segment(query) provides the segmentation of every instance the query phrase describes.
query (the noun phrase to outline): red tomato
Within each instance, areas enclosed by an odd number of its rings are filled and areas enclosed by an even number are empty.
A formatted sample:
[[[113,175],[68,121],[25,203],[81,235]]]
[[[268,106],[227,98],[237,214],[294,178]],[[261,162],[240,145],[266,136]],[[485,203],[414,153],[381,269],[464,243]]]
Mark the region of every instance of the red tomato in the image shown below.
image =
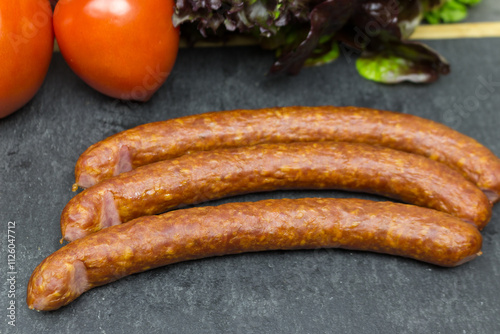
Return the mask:
[[[172,20],[174,0],[59,0],[54,12],[54,27],[56,36],[62,55],[74,72],[93,88],[109,96],[125,100],[147,101],[163,84],[174,65],[179,45],[179,30],[173,27]]]
[[[7,116],[20,108],[32,99],[41,86],[48,70],[52,55],[54,38],[52,26],[52,10],[48,0],[16,0],[14,1],[0,1],[0,118]]]

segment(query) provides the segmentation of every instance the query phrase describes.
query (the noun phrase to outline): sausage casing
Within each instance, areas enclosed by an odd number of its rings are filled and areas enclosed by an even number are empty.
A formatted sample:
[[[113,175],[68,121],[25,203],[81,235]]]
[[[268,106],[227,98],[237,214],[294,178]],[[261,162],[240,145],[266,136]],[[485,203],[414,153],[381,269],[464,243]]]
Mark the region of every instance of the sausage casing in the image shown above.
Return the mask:
[[[213,207],[201,207],[172,211],[162,215],[141,217],[126,224],[113,226],[66,245],[45,259],[33,272],[28,285],[27,302],[30,309],[45,310],[54,310],[69,303],[91,288],[109,283],[131,274],[177,262],[221,255],[270,250],[330,248],[339,248],[370,251],[403,256],[442,266],[456,266],[474,258],[480,253],[482,237],[474,226],[442,212],[410,205],[353,199],[329,199],[307,198],[301,199],[266,200],[257,202],[231,203]]]
[[[407,203],[423,206],[446,212],[473,223],[481,229],[486,225],[491,216],[491,206],[486,196],[473,184],[465,179],[456,171],[442,164],[418,155],[370,145],[339,142],[264,144],[255,146],[199,152],[147,165],[104,181],[78,194],[66,205],[61,217],[61,228],[64,239],[71,241],[112,225],[120,224],[141,216],[155,214],[177,207],[238,194],[285,189],[339,189],[374,193],[397,199]]]
[[[246,146],[264,143],[280,143],[304,141],[340,141],[364,143],[383,146],[428,157],[458,170],[467,178],[484,191],[492,202],[496,202],[500,197],[500,160],[488,149],[473,139],[439,123],[411,115],[365,108],[324,106],[320,107],[295,107],[273,108],[254,110],[241,110],[207,113],[142,125],[119,133],[91,146],[80,156],[75,168],[76,184],[86,189],[102,180],[143,165],[162,160],[169,159],[191,152],[221,148]]]

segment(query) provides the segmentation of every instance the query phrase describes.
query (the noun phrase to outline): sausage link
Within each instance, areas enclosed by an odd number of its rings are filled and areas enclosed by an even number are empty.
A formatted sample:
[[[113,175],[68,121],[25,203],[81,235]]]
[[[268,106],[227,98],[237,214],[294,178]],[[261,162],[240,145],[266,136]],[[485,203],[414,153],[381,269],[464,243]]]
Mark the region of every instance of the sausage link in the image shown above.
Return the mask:
[[[474,224],[481,230],[491,218],[491,205],[485,195],[478,188],[455,171],[444,165],[421,156],[371,145],[339,142],[264,144],[255,146],[199,152],[147,165],[104,181],[78,194],[66,205],[61,217],[61,228],[64,239],[71,241],[112,225],[120,224],[141,216],[155,214],[177,207],[238,194],[285,189],[338,189],[374,193],[449,213]]]
[[[93,145],[80,156],[75,168],[76,184],[84,188],[89,187],[105,179],[140,166],[162,160],[174,158],[190,152],[253,145],[264,143],[279,143],[313,141],[337,141],[356,142],[382,146],[425,156],[459,170],[463,175],[484,191],[492,202],[496,202],[500,197],[500,160],[488,149],[473,139],[439,123],[412,115],[364,108],[324,106],[320,107],[292,107],[251,110],[239,110],[201,114],[147,124],[119,133]]]
[[[410,205],[353,199],[329,199],[307,198],[299,199],[266,200],[257,202],[231,203],[213,207],[199,207],[174,211],[158,216],[145,216],[122,225],[113,226],[66,245],[45,259],[32,273],[28,286],[27,301],[29,308],[40,310],[54,310],[69,303],[91,288],[109,283],[131,274],[177,262],[221,255],[271,250],[338,248],[369,251],[402,256],[442,266],[456,266],[472,259],[481,253],[482,236],[474,226],[442,212]]]

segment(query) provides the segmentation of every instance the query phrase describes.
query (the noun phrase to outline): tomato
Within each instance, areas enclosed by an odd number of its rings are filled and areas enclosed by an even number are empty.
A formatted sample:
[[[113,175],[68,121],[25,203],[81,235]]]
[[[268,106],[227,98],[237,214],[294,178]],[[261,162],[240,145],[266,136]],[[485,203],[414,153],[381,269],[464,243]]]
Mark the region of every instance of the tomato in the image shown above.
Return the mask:
[[[0,118],[5,117],[19,109],[32,99],[41,86],[48,70],[53,52],[53,46],[54,38],[52,24],[52,9],[48,0],[17,0],[13,1],[0,1]]]
[[[174,0],[59,0],[54,12],[54,30],[62,55],[73,71],[89,85],[102,93],[115,98],[127,100],[147,101],[161,87],[174,66],[179,46],[179,30],[174,27],[172,21],[174,6]]]

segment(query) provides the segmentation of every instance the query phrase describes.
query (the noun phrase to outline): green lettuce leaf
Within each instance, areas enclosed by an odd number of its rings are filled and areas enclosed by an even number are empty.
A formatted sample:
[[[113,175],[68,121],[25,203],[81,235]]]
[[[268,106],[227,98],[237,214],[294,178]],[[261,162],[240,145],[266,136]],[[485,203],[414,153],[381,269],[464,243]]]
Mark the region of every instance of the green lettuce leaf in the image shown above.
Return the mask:
[[[356,64],[357,69],[360,75],[367,79],[381,83],[394,84],[406,81],[417,83],[432,82],[436,80],[440,75],[449,73],[449,64],[433,50],[423,44],[415,42],[406,42],[398,45],[385,45],[383,49],[375,53],[369,52],[365,52],[357,59]]]
[[[437,6],[430,10],[425,13],[425,17],[428,22],[432,24],[445,23],[451,23],[458,22],[463,20],[467,17],[469,6],[478,4],[482,0],[446,0],[441,6]]]

